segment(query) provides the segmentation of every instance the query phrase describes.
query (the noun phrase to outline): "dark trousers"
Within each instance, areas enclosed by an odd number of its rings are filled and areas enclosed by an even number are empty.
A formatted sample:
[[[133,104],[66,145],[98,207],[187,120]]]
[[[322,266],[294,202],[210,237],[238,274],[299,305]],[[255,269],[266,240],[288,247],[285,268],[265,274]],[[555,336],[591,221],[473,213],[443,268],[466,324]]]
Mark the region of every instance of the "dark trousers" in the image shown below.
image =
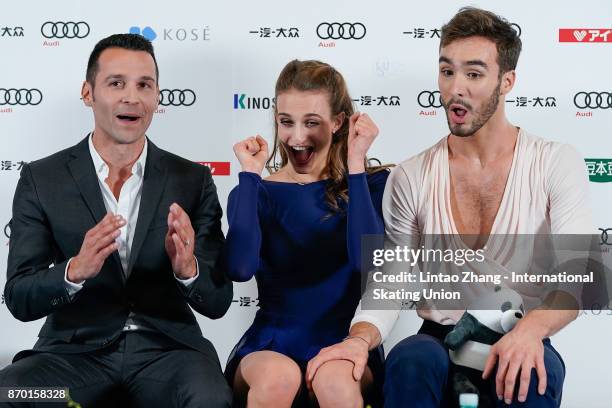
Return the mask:
[[[18,386],[27,387],[68,387],[71,399],[84,407],[231,407],[232,393],[222,374],[217,355],[214,350],[207,354],[187,348],[162,334],[149,331],[123,332],[117,340],[106,348],[82,354],[37,353],[19,360],[0,371],[0,387]],[[66,407],[66,402],[60,403],[0,403],[1,407]],[[117,401],[117,395],[123,396]]]
[[[443,343],[444,336],[453,327],[439,325],[426,321],[419,333],[402,340],[390,351],[385,363],[385,382],[384,386],[385,408],[403,407],[422,408],[455,407],[459,405],[453,400],[449,374],[453,368],[447,349]],[[545,395],[539,395],[537,391],[538,379],[534,368],[532,371],[526,403],[517,402],[516,388],[511,407],[541,408],[545,407],[556,408],[560,406],[565,370],[564,363],[547,338],[544,342],[544,359],[547,375],[547,387]],[[492,402],[490,406],[509,407],[504,402],[497,400],[495,389],[495,370],[485,385],[489,392],[487,399]]]

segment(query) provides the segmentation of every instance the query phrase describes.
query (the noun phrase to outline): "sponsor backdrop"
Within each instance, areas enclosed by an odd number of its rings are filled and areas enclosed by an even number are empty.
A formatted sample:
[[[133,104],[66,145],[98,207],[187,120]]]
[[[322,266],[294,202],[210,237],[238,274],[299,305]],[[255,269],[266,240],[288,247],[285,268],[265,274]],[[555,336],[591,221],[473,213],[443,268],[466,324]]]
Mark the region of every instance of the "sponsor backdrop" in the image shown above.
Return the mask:
[[[319,59],[332,64],[346,77],[356,108],[373,116],[382,132],[369,153],[386,163],[397,163],[427,148],[446,134],[447,127],[437,88],[437,63],[440,28],[464,4],[448,0],[433,3],[377,1],[313,1],[290,5],[281,1],[228,3],[187,1],[168,2],[152,1],[139,3],[111,0],[95,3],[82,1],[38,2],[26,0],[3,7],[0,23],[0,131],[2,147],[0,151],[0,220],[2,227],[10,220],[12,196],[23,163],[40,158],[77,142],[92,129],[92,114],[78,98],[89,52],[100,38],[119,32],[139,33],[153,41],[160,68],[161,103],[148,134],[157,145],[212,168],[223,208],[240,169],[231,145],[242,138],[259,133],[271,141],[274,81],[282,68],[290,59]],[[514,90],[504,101],[510,121],[542,137],[573,144],[585,158],[585,172],[590,176],[590,205],[595,217],[594,233],[601,233],[601,248],[606,258],[612,256],[612,141],[612,88],[609,74],[612,69],[612,5],[608,0],[562,1],[517,1],[511,2],[481,1],[470,4],[490,9],[506,17],[520,33],[524,45]],[[568,367],[563,406],[609,407],[612,402],[610,382],[612,311],[596,305],[553,339]],[[229,352],[250,323],[257,308],[257,291],[253,281],[235,285],[234,301],[225,318],[215,321],[199,318],[204,334],[213,341],[224,364]],[[3,304],[0,308],[0,366],[8,363],[15,352],[33,344],[42,321],[22,323],[14,319]],[[386,345],[388,351],[397,340],[415,332],[420,323],[414,312],[405,312]],[[6,226],[0,251],[0,269],[5,269],[10,229]],[[4,287],[5,273],[0,273],[0,287]]]

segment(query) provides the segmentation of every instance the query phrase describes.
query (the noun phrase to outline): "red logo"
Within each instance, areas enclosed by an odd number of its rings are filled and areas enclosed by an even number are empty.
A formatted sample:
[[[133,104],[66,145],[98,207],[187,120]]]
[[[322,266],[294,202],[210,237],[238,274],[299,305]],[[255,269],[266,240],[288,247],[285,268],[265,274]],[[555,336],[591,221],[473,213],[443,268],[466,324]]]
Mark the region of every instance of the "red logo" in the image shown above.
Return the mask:
[[[196,162],[199,164],[209,167],[213,176],[229,176],[230,174],[230,162]]]
[[[559,42],[600,43],[612,43],[612,28],[602,28],[598,29],[582,28],[563,28],[559,30]]]

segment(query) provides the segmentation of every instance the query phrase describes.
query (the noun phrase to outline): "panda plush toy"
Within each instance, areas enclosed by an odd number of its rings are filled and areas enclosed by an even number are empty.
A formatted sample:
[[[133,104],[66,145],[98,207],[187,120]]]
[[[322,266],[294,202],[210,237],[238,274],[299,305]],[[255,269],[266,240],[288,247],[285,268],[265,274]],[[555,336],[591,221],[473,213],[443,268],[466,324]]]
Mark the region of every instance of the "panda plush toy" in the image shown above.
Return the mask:
[[[445,343],[449,349],[450,360],[454,363],[450,379],[457,402],[460,394],[471,393],[479,394],[480,407],[494,406],[493,401],[489,401],[488,393],[480,393],[479,388],[488,386],[481,378],[482,373],[492,345],[498,341],[505,333],[509,332],[524,315],[524,308],[521,296],[512,289],[496,286],[491,294],[482,296],[472,303],[452,330],[445,338]]]

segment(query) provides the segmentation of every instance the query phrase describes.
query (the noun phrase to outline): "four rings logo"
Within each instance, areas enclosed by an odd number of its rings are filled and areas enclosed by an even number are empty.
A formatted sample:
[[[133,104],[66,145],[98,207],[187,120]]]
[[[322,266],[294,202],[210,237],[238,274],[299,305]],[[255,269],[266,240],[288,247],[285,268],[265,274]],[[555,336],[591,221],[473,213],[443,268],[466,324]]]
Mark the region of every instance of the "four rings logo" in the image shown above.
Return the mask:
[[[36,105],[40,104],[43,98],[42,92],[37,89],[28,89],[22,88],[18,89],[14,88],[0,88],[0,106],[7,105],[16,106],[14,105],[19,105],[23,106],[28,105]]]
[[[417,97],[417,101],[419,105],[424,108],[438,108],[442,107],[442,102],[440,98],[440,91],[426,91],[426,90],[419,93]]]
[[[608,228],[604,229],[605,228],[599,228],[599,229],[601,232],[601,240],[600,245],[603,245],[612,246],[612,242],[608,242],[609,236],[609,232],[612,232],[612,228]]]
[[[196,100],[196,95],[194,91],[189,89],[162,89],[160,92],[160,105],[165,106],[190,106],[194,104]]]
[[[41,33],[45,38],[70,39],[77,38],[81,39],[87,37],[90,32],[90,27],[85,21],[77,22],[53,22],[47,21],[41,27]]]
[[[583,91],[576,93],[573,100],[576,107],[580,109],[612,109],[612,92],[590,92]]]
[[[324,40],[330,39],[335,40],[343,39],[345,40],[352,39],[359,40],[365,37],[367,31],[365,25],[361,23],[334,23],[322,22],[317,26],[316,31],[318,37]]]

